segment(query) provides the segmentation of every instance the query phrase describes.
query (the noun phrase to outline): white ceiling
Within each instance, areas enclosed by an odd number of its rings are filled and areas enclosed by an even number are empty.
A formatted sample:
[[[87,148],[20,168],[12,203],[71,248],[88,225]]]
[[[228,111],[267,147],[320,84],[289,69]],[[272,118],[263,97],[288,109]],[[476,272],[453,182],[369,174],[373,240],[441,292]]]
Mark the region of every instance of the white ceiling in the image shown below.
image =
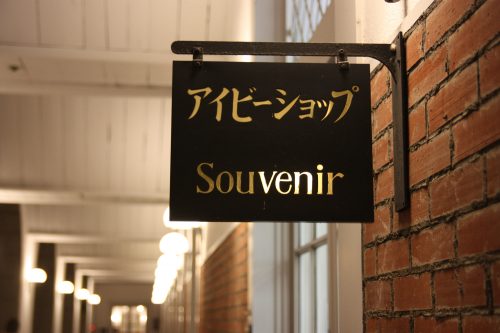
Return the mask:
[[[158,241],[167,230],[162,226],[162,214],[168,203],[169,183],[171,65],[173,58],[169,45],[175,40],[251,40],[253,33],[253,0],[0,0],[0,202],[22,204],[23,221],[29,233],[41,240],[58,243],[58,255],[76,263],[81,271],[103,273],[107,266],[116,281],[116,268],[131,274],[120,274],[119,279],[132,281],[137,271],[149,273],[153,281],[154,262],[159,255]],[[127,266],[123,262],[137,262]]]

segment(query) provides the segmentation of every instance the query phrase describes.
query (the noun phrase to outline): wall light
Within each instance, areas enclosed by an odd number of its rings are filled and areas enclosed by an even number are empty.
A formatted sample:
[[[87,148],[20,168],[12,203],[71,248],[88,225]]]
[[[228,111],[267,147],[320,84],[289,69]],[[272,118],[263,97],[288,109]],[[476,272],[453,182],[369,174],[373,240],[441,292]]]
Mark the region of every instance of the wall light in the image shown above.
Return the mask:
[[[181,255],[189,251],[189,242],[187,238],[183,234],[176,232],[172,232],[163,236],[160,242],[159,246],[162,253],[167,254]]]
[[[26,280],[31,283],[42,283],[46,282],[47,278],[47,274],[43,269],[39,268],[30,268],[26,273]]]
[[[136,307],[136,311],[139,313],[143,313],[145,310],[145,306],[143,305],[137,305]]]
[[[155,292],[152,296],[151,301],[154,304],[158,304],[156,305],[163,304],[165,302],[166,298],[167,295],[159,294],[155,294]]]
[[[174,267],[176,271],[183,267],[184,261],[184,257],[180,255],[176,255],[164,254],[158,258],[157,265],[157,267]]]
[[[97,294],[90,294],[87,300],[89,304],[93,305],[97,305],[101,303],[101,297]]]
[[[72,294],[74,291],[74,284],[70,281],[61,281],[57,284],[56,289],[56,291],[61,294]]]
[[[112,313],[110,318],[112,322],[113,325],[120,326],[122,322],[122,312],[120,308],[118,307],[113,307]]]
[[[164,212],[163,217],[163,222],[165,226],[165,227],[178,230],[189,230],[195,228],[199,228],[203,226],[206,222],[190,221],[175,221],[177,222],[170,221],[169,211],[169,207],[167,207]]]
[[[82,288],[75,291],[75,297],[79,300],[87,300],[89,298],[90,294],[89,290],[85,289],[86,288]]]
[[[169,228],[179,230],[190,230],[196,228],[201,228],[206,222],[186,221],[175,221],[177,222],[169,221],[164,221],[164,225]]]

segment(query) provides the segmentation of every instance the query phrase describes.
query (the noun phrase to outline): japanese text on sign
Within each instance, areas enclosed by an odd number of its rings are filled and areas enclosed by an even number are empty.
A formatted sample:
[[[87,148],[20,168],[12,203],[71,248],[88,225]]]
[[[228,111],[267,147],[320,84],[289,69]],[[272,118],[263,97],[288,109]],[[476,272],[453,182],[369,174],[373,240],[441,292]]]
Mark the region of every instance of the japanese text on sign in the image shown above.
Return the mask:
[[[264,109],[278,104],[279,110],[273,112],[273,119],[280,120],[286,115],[294,109],[298,109],[298,119],[304,119],[309,118],[313,119],[320,118],[321,122],[329,117],[332,113],[333,108],[336,103],[342,103],[342,112],[332,121],[336,123],[346,116],[349,110],[355,93],[359,92],[359,87],[355,85],[351,90],[346,90],[340,91],[332,90],[329,96],[325,98],[313,99],[302,99],[300,94],[296,95],[288,95],[287,91],[283,89],[275,89],[273,98],[261,100],[255,100],[253,94],[258,90],[254,87],[249,88],[249,94],[245,96],[236,88],[229,89],[224,86],[220,92],[214,92],[211,87],[207,87],[196,89],[188,89],[186,93],[194,98],[194,107],[188,119],[193,119],[204,107],[215,104],[215,118],[217,122],[221,122],[224,109],[223,100],[228,99],[231,101],[231,114],[232,118],[235,122],[244,123],[252,122],[253,118],[249,115],[243,115],[239,113],[239,106],[243,103],[248,103],[253,107],[252,111]]]

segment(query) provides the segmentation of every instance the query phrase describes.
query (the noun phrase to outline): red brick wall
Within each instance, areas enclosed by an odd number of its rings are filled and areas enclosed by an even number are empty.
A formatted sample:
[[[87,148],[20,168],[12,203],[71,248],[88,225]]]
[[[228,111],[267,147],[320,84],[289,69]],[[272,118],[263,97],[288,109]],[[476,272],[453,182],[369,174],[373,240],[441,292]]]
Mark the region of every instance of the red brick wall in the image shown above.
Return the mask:
[[[407,55],[409,79],[409,120],[411,209],[400,214],[395,212],[393,199],[392,128],[390,80],[387,69],[380,69],[372,78],[373,144],[375,179],[375,223],[363,226],[363,267],[364,317],[365,332],[419,333],[424,332],[500,332],[500,101],[499,92],[500,70],[500,0],[445,0],[434,2],[407,34]]]
[[[200,333],[241,333],[246,332],[248,320],[248,231],[247,224],[243,223],[238,226],[207,260],[202,267],[201,274]]]

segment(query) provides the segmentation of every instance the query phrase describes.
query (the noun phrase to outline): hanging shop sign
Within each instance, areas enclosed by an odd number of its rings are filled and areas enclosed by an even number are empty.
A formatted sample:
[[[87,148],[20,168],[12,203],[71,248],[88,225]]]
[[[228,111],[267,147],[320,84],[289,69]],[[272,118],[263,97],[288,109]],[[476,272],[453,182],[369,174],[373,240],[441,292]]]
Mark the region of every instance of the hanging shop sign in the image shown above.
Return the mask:
[[[204,62],[199,66],[194,66],[192,61],[175,61],[173,67],[170,199],[170,219],[174,221],[311,221],[373,222],[373,196],[372,149],[369,65],[351,63],[347,71],[335,64]]]

